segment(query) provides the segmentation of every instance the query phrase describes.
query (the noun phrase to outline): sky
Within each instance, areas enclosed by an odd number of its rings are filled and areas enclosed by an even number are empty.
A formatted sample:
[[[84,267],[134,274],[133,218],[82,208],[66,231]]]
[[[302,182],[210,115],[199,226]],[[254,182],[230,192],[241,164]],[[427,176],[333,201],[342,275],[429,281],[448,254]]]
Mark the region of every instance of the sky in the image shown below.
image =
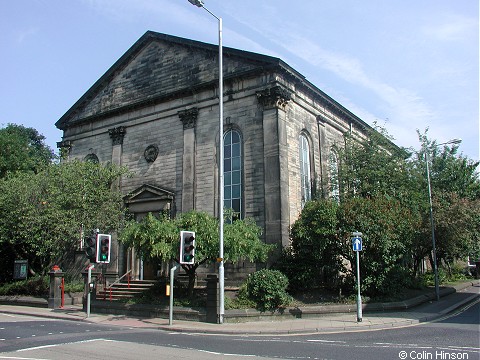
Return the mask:
[[[479,0],[342,0],[204,0],[205,7],[223,20],[223,46],[279,57],[307,78],[312,83],[369,124],[384,126],[397,145],[416,149],[420,148],[417,129],[423,133],[427,128],[430,138],[440,143],[456,138],[462,139],[459,151],[471,159],[479,160]],[[146,31],[150,30],[218,45],[218,21],[204,9],[194,6],[185,0],[4,0],[0,4],[0,128],[12,123],[34,128],[46,138],[46,144],[56,151],[56,143],[62,140],[62,132],[54,127],[57,121]]]

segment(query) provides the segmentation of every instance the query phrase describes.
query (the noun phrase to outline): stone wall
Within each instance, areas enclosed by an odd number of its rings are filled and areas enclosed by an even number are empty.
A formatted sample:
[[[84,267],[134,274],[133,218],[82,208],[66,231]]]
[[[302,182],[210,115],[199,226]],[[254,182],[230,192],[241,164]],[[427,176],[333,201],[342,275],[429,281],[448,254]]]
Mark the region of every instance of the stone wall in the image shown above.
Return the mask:
[[[212,47],[185,40],[165,41],[168,36],[151,36],[147,34],[124,55],[59,121],[64,130],[64,141],[70,144],[70,158],[83,158],[94,153],[103,164],[109,162],[127,166],[134,175],[122,179],[118,185],[126,195],[146,183],[173,192],[172,215],[193,209],[204,211],[216,216],[218,212],[218,168],[219,118],[216,53]],[[363,130],[354,116],[303,79],[296,77],[293,70],[286,71],[274,58],[231,51],[225,51],[224,130],[236,129],[242,136],[243,182],[243,207],[245,217],[253,217],[263,230],[264,241],[284,246],[289,244],[289,227],[298,217],[302,208],[299,161],[299,135],[305,133],[309,142],[313,192],[330,178],[328,160],[333,146],[343,146],[344,133],[353,131],[361,136]],[[239,273],[252,271],[254,264],[230,265],[232,280]],[[148,147],[157,149],[155,161],[146,158],[145,152]],[[203,271],[211,271],[209,264]]]

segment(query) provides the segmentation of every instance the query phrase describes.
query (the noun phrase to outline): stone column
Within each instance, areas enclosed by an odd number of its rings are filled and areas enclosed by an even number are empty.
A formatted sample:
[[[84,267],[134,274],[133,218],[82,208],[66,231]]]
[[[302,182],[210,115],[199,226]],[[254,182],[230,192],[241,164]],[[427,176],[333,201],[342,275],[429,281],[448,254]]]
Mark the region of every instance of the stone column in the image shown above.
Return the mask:
[[[275,86],[256,93],[258,100],[264,107],[263,114],[264,170],[265,177],[264,182],[265,204],[265,239],[267,243],[273,243],[284,246],[288,245],[289,239],[289,221],[288,188],[289,184],[288,177],[288,159],[286,117],[286,107],[290,98],[290,94],[284,89],[279,86]]]
[[[195,129],[198,112],[197,107],[182,111],[178,111],[178,115],[183,124],[183,142],[184,146],[183,151],[183,173],[182,202],[182,207],[181,211],[184,212],[195,209],[195,141]]]

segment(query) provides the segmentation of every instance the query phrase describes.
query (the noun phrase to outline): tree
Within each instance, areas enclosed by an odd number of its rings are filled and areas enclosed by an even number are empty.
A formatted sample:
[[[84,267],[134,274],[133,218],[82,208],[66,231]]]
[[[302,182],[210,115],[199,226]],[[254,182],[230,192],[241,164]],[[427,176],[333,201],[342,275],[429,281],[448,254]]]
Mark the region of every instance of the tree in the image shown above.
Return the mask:
[[[450,265],[457,259],[464,259],[475,252],[478,247],[479,237],[478,232],[480,228],[480,200],[471,200],[467,198],[461,198],[457,193],[451,192],[437,192],[433,206],[435,223],[435,233],[437,256],[440,262],[442,259],[450,272]]]
[[[404,149],[396,147],[385,129],[375,125],[375,129],[368,131],[365,139],[359,139],[350,134],[345,135],[345,147],[338,150],[340,164],[338,177],[340,188],[340,199],[346,199],[356,197],[364,197],[387,196],[407,200],[409,192],[410,181],[407,164],[405,160],[408,154]]]
[[[417,130],[418,136],[423,148],[418,152],[413,152],[411,161],[419,172],[423,174],[424,181],[421,186],[426,189],[425,168],[425,152],[429,152],[432,191],[452,192],[457,194],[459,198],[480,199],[480,182],[478,170],[480,162],[471,160],[462,154],[458,154],[459,145],[444,145],[441,149],[436,141],[428,138],[428,128],[422,133]]]
[[[379,196],[371,198],[355,198],[347,200],[342,203],[338,213],[340,236],[343,240],[343,256],[350,261],[350,269],[349,274],[353,279],[355,270],[355,256],[352,250],[351,238],[354,231],[361,231],[363,240],[363,250],[360,255],[361,259],[362,288],[365,293],[372,296],[379,295],[391,294],[408,284],[412,274],[409,270],[411,261],[411,244],[415,236],[419,218],[399,201],[386,197]]]
[[[418,209],[422,217],[422,224],[419,228],[419,235],[414,245],[413,253],[418,257],[424,257],[428,256],[433,268],[432,247],[432,232],[430,218],[430,207],[428,197],[428,188],[426,172],[426,157],[424,153],[428,152],[433,209],[434,225],[438,265],[442,264],[442,259],[449,269],[451,263],[460,258],[464,259],[478,248],[478,230],[480,226],[479,208],[480,194],[480,182],[477,170],[479,164],[458,153],[458,145],[439,147],[436,141],[429,139],[428,134],[428,128],[423,133],[417,132],[423,148],[418,152],[413,152],[409,161],[411,168],[411,176],[416,179],[413,190],[420,195]]]
[[[26,128],[21,125],[9,124],[4,128],[0,129],[0,178],[6,177],[6,173],[18,171],[32,171],[37,173],[42,169],[52,162],[55,157],[54,152],[44,143],[45,137],[32,128]]]
[[[363,242],[365,250],[361,254],[362,286],[365,294],[372,295],[384,294],[397,289],[409,280],[410,244],[415,233],[416,223],[414,215],[397,200],[380,196],[365,198],[358,197],[346,199],[339,204],[332,200],[316,200],[306,204],[298,220],[291,227],[291,245],[284,253],[284,262],[280,269],[285,272],[294,288],[309,289],[322,285],[336,289],[346,284],[351,285],[355,276],[355,256],[351,244],[352,232],[360,230],[363,234]]]
[[[288,276],[292,290],[310,289],[325,284],[330,287],[334,287],[341,283],[338,275],[344,272],[343,260],[342,256],[344,252],[339,238],[337,214],[339,205],[334,200],[318,200],[307,202],[298,218],[291,227],[290,235],[291,243],[283,252],[281,261],[278,265],[279,269]],[[334,284],[334,279],[338,279],[338,284]]]
[[[133,248],[142,255],[143,259],[155,259],[161,261],[175,261],[179,264],[179,234],[181,230],[194,231],[196,240],[194,264],[181,264],[189,278],[188,294],[192,295],[197,268],[208,261],[215,261],[218,256],[219,246],[218,227],[218,220],[205,212],[191,211],[181,214],[176,218],[172,219],[161,213],[158,219],[150,212],[140,223],[133,220],[129,221],[120,233],[119,240],[125,245]],[[265,262],[273,246],[265,244],[260,240],[261,230],[252,219],[246,219],[224,224],[224,261],[230,261],[234,263],[244,258],[254,261]]]
[[[113,166],[104,166],[87,162],[72,161],[59,164],[50,164],[37,173],[25,172],[11,174],[0,180],[0,248],[2,259],[8,260],[0,264],[5,274],[12,274],[14,259],[28,259],[30,269],[35,272],[45,274],[53,264],[63,265],[70,261],[69,257],[82,240],[81,236],[83,231],[87,232],[97,228],[107,231],[117,230],[123,220],[123,201],[121,193],[112,189],[112,183],[127,170]]]

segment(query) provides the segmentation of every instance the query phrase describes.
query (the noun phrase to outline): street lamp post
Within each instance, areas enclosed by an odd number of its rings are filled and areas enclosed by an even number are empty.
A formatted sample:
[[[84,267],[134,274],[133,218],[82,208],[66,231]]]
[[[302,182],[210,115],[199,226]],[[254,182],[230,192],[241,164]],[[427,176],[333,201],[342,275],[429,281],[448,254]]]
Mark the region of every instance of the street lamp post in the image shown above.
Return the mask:
[[[433,208],[431,188],[430,171],[429,164],[430,160],[428,148],[425,146],[425,157],[427,178],[428,188],[429,201],[430,211],[431,233],[432,239],[432,248],[433,268],[434,272],[435,292],[435,297],[438,302],[440,298],[439,289],[439,283],[437,262],[436,249],[435,230],[433,212]],[[452,139],[450,141],[436,145],[437,146],[452,144],[457,144],[461,143],[462,139]]]
[[[219,198],[218,202],[219,214],[219,293],[219,316],[218,320],[221,325],[224,321],[224,245],[223,238],[224,216],[224,157],[223,124],[223,59],[222,36],[222,18],[218,17],[205,7],[202,0],[188,0],[191,4],[204,9],[215,18],[218,20],[218,32],[219,54],[219,82],[218,86],[219,90],[219,142]]]

